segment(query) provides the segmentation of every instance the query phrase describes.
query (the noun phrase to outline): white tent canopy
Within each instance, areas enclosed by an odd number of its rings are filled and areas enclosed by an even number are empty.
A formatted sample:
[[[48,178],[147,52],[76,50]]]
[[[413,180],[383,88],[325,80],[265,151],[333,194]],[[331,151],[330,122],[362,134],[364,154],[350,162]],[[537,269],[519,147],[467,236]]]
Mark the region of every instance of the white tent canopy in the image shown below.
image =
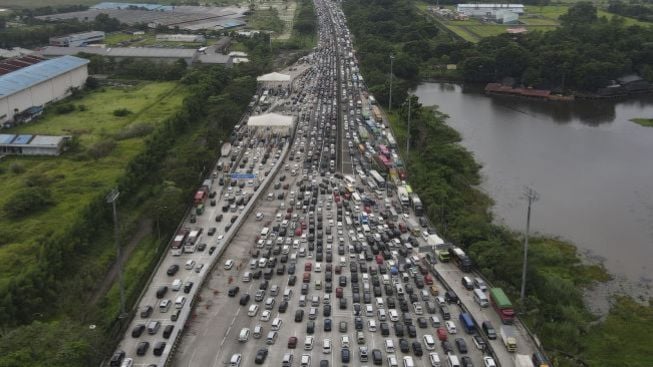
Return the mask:
[[[291,77],[290,76],[290,75],[275,72],[267,74],[257,77],[257,82],[290,82]]]
[[[247,126],[252,127],[282,127],[288,128],[292,127],[293,123],[293,116],[277,114],[275,113],[270,113],[254,116],[252,116],[248,119]]]

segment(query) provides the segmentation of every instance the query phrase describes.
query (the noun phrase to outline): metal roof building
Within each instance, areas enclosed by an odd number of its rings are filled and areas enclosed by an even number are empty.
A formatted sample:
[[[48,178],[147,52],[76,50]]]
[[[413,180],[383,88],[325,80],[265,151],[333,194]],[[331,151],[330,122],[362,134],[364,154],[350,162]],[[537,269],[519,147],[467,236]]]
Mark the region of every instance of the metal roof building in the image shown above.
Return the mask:
[[[87,68],[89,60],[71,56],[65,56],[59,58],[43,61],[0,76],[0,124],[13,121],[14,116],[34,106],[41,106],[65,97],[70,93],[71,88],[78,88],[83,86],[88,76]]]
[[[0,154],[19,155],[43,155],[58,156],[62,151],[66,141],[71,138],[68,136],[57,136],[35,135],[30,135],[0,134]]]
[[[133,58],[147,59],[158,62],[173,62],[179,59],[183,59],[187,64],[191,64],[197,60],[198,53],[196,49],[192,48],[165,48],[143,47],[117,47],[111,48],[89,47],[64,47],[48,46],[38,51],[39,54],[49,57],[53,56],[74,55],[81,53],[95,54],[118,59]]]
[[[289,136],[294,126],[294,117],[289,115],[283,115],[275,113],[268,113],[249,117],[247,124],[247,128],[259,128],[285,134]]]

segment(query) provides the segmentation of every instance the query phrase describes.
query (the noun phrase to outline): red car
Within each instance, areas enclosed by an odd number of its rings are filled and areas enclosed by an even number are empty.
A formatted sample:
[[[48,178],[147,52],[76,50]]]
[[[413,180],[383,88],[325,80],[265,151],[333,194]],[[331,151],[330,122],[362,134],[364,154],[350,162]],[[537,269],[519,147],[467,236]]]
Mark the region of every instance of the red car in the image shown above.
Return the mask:
[[[446,329],[443,327],[439,327],[437,330],[437,335],[439,340],[443,341],[447,340],[448,337]]]
[[[305,265],[305,271],[310,271],[308,272],[312,271],[312,263],[310,262],[306,262]]]
[[[302,235],[302,231],[301,227],[299,227],[295,229],[295,236],[299,237],[300,236]]]
[[[343,289],[339,287],[337,287],[336,290],[336,297],[338,298],[342,298],[343,296]]]
[[[290,338],[289,336],[287,347],[290,349],[295,349],[297,345],[297,337],[293,336],[291,336]]]
[[[310,283],[311,277],[311,273],[309,272],[305,272],[303,275],[303,283]]]

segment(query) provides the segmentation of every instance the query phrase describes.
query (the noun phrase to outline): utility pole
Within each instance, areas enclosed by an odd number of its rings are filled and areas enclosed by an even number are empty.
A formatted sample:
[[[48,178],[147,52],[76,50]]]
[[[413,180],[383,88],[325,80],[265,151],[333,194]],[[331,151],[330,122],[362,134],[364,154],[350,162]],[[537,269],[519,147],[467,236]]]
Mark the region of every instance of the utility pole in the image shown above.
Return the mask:
[[[392,95],[393,75],[393,61],[395,57],[391,53],[390,58],[391,63],[390,74],[390,83],[389,100],[389,104],[388,111],[391,111],[392,101]]]
[[[533,203],[539,200],[539,195],[536,191],[529,187],[526,187],[524,195],[528,201],[527,218],[526,227],[526,231],[524,239],[524,248],[523,269],[522,276],[521,293],[520,297],[522,307],[524,307],[525,297],[526,278],[527,270],[528,249],[529,241],[530,222],[531,214],[531,207]]]
[[[120,319],[124,319],[128,316],[125,310],[125,299],[124,280],[122,267],[121,250],[119,238],[119,228],[116,204],[116,202],[120,194],[117,188],[114,188],[106,197],[106,202],[112,204],[113,213],[114,229],[114,236],[117,258],[117,267],[119,280],[120,300],[120,313],[118,317]]]
[[[409,157],[410,141],[411,136],[410,132],[411,116],[411,111],[412,97],[409,93],[408,98],[408,112],[407,129],[406,150],[406,165],[407,165]]]

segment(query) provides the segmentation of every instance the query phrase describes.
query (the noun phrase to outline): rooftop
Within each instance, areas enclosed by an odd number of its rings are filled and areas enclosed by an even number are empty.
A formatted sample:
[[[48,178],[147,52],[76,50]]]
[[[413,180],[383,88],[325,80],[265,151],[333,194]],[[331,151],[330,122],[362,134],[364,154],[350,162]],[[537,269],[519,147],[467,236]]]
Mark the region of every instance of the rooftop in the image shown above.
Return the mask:
[[[288,127],[292,126],[294,120],[293,116],[277,114],[278,113],[269,113],[255,116],[251,116],[248,120],[247,125],[255,127]]]
[[[174,10],[174,6],[169,6],[156,4],[134,3],[128,3],[106,2],[102,2],[91,7],[91,9],[143,9],[151,11],[170,11]]]
[[[136,47],[132,48],[126,47],[103,48],[97,47],[66,47],[48,46],[38,51],[43,55],[48,56],[73,55],[81,53],[86,53],[114,57],[132,57],[155,58],[193,58],[198,50],[188,48],[165,48],[143,47]]]
[[[4,75],[0,76],[0,97],[8,96],[30,87],[51,79],[55,77],[80,67],[89,63],[89,60],[73,56],[65,56],[40,62],[9,73]]]
[[[26,67],[32,65],[36,64],[45,60],[45,59],[37,55],[23,55],[21,56],[7,59],[0,61],[0,75],[4,75]]]

